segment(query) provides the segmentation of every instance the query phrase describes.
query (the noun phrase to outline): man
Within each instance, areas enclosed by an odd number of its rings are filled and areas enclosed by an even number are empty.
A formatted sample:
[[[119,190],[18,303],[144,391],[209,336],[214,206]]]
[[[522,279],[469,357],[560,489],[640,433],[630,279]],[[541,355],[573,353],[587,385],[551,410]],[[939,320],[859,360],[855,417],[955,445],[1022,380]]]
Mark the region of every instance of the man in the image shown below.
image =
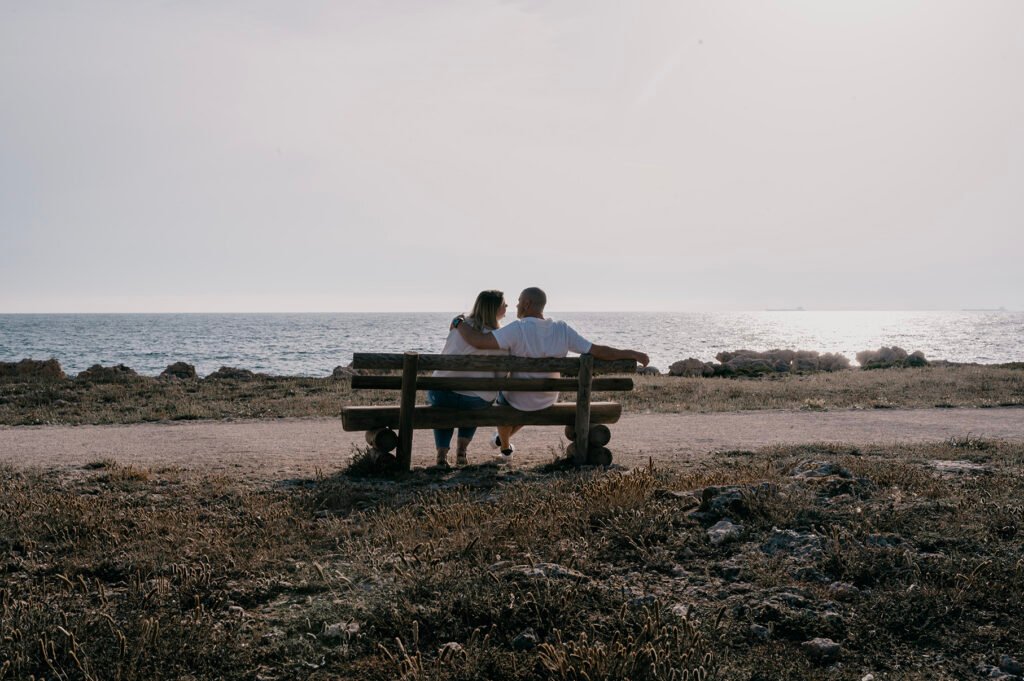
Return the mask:
[[[518,299],[516,321],[488,333],[480,332],[466,324],[454,323],[465,341],[477,349],[508,350],[514,356],[535,358],[552,357],[566,357],[569,351],[580,354],[590,353],[595,359],[604,360],[632,359],[647,367],[650,358],[642,352],[594,344],[585,339],[564,322],[545,318],[543,314],[547,301],[545,293],[539,288],[531,287],[523,290]],[[557,401],[558,392],[529,392],[511,391],[499,394],[498,404],[506,404],[523,411],[535,411],[549,407]],[[502,461],[510,461],[514,449],[510,439],[523,426],[499,426],[497,437],[492,444],[500,447]],[[523,378],[557,377],[558,373],[516,372],[512,377]]]

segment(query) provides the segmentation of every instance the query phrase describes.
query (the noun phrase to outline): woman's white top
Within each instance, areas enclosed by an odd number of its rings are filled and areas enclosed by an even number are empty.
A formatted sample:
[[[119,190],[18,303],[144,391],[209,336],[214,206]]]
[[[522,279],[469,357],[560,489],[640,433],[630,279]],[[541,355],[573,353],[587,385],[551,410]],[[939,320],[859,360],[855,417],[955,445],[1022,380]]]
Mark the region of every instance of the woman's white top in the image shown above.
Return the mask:
[[[444,355],[493,355],[506,356],[510,354],[507,350],[483,350],[475,348],[465,341],[457,329],[451,329],[445,343],[442,353]],[[450,371],[438,370],[433,372],[433,377],[470,377],[493,378],[505,376],[503,372],[485,371]],[[492,403],[497,397],[497,391],[452,391],[461,395],[478,397]]]

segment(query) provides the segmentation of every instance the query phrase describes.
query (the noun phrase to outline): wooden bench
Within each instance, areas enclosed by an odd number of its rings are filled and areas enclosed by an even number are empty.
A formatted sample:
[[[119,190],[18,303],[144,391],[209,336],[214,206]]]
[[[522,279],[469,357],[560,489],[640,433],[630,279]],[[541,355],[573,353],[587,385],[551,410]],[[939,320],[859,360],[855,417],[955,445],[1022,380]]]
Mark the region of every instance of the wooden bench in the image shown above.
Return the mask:
[[[488,355],[440,355],[407,353],[354,353],[352,368],[362,370],[402,370],[402,376],[352,376],[352,389],[400,390],[400,406],[345,406],[342,411],[343,428],[347,431],[366,431],[367,443],[382,455],[397,448],[396,458],[399,469],[410,470],[412,438],[414,429],[452,428],[460,426],[538,425],[564,425],[567,438],[573,440],[568,452],[576,464],[611,462],[611,453],[606,447],[611,433],[605,424],[618,422],[622,405],[612,402],[591,402],[592,391],[627,391],[633,389],[633,380],[627,377],[597,378],[593,375],[635,373],[637,363],[632,360],[600,361],[588,354],[570,358],[530,358]],[[494,405],[486,409],[470,410],[445,409],[416,404],[416,393],[421,390],[554,391],[577,392],[577,402],[561,402],[540,411],[520,411],[508,406]],[[419,371],[455,371],[536,372],[576,373],[577,378],[496,378],[419,376]]]

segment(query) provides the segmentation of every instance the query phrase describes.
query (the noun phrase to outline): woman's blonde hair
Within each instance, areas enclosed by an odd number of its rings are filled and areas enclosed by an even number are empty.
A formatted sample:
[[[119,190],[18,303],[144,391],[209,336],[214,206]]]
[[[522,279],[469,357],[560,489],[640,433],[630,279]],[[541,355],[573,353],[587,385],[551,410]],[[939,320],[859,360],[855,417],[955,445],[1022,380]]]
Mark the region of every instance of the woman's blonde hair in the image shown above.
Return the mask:
[[[497,313],[504,300],[504,292],[497,290],[486,290],[479,293],[476,299],[472,310],[466,317],[466,322],[479,331],[498,329]]]

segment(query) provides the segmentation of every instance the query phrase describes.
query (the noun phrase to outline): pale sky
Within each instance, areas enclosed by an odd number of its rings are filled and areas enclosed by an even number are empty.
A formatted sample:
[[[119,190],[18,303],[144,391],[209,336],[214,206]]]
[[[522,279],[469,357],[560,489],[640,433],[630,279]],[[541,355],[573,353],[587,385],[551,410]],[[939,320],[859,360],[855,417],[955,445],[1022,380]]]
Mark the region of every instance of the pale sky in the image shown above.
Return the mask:
[[[728,310],[802,306],[809,309],[950,309],[1024,305],[1024,3],[1019,0],[555,1],[124,0],[0,0],[0,312],[387,311],[462,309],[484,288],[543,287],[558,310]]]

